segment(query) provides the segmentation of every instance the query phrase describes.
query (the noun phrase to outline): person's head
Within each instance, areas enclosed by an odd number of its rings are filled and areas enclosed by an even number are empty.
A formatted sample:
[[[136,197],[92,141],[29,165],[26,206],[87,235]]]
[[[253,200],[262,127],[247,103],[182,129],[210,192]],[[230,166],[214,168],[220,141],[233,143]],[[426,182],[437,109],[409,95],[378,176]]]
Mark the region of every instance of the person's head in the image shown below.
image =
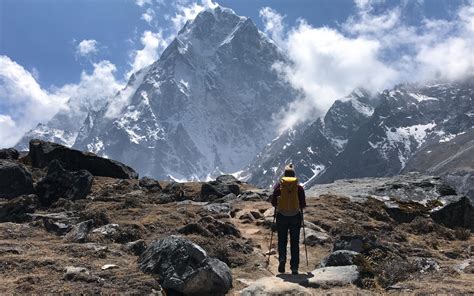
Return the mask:
[[[290,164],[285,167],[284,174],[285,177],[296,177],[294,168],[293,164],[290,163]]]

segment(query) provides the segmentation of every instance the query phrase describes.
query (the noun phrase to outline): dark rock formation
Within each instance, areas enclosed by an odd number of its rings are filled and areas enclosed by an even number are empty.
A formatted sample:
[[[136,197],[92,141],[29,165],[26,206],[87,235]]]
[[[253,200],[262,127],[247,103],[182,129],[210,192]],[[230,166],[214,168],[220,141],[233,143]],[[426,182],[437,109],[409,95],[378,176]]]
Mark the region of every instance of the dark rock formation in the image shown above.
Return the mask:
[[[239,184],[242,183],[232,176],[224,175],[219,177],[214,181],[203,183],[201,189],[201,201],[213,201],[217,199],[221,198],[231,193],[238,195],[240,194],[240,189]]]
[[[143,272],[155,274],[159,277],[160,284],[163,288],[173,290],[188,295],[224,295],[232,286],[232,276],[229,267],[224,263],[217,259],[208,257],[206,252],[199,246],[182,237],[173,235],[159,240],[152,243],[139,258],[139,267]]]
[[[159,182],[159,181],[156,180],[148,177],[144,177],[139,180],[139,186],[148,190],[149,191],[153,192],[157,192],[162,190],[162,188]]]
[[[55,143],[38,140],[30,140],[30,146],[29,155],[33,167],[44,168],[52,161],[56,159],[62,162],[65,169],[72,171],[76,171],[84,169],[89,171],[93,176],[101,176],[124,179],[137,179],[138,175],[133,169],[117,161],[108,159],[91,154],[72,149]]]
[[[16,149],[10,148],[6,148],[8,149],[0,149],[0,159],[2,159],[17,160],[19,157],[19,153]]]
[[[141,239],[136,241],[126,243],[125,245],[125,249],[128,251],[133,253],[134,255],[139,256],[146,250],[147,246],[145,241]]]
[[[29,218],[28,213],[33,213],[37,207],[38,203],[38,199],[37,196],[32,194],[33,195],[26,195],[15,198],[2,203],[0,203],[0,222],[23,222]]]
[[[453,228],[460,227],[470,229],[474,231],[474,209],[470,201],[467,197],[461,197],[457,196],[459,197],[454,197],[444,206],[440,209],[431,213],[432,219],[436,222],[444,225],[448,227]]]
[[[360,253],[352,251],[346,250],[339,250],[332,253],[321,261],[321,267],[332,266],[338,266],[357,265],[355,259],[357,256],[361,256]]]
[[[5,198],[10,199],[21,195],[30,194],[34,192],[32,178],[30,173],[21,165],[5,160],[0,160],[0,198]]]
[[[49,206],[60,198],[63,198],[71,200],[76,200],[85,198],[90,191],[92,185],[93,177],[88,171],[82,170],[75,172],[70,172],[64,169],[58,160],[52,160],[48,167],[48,172],[45,178],[42,179],[37,185],[36,191],[40,199],[41,204],[44,206]]]

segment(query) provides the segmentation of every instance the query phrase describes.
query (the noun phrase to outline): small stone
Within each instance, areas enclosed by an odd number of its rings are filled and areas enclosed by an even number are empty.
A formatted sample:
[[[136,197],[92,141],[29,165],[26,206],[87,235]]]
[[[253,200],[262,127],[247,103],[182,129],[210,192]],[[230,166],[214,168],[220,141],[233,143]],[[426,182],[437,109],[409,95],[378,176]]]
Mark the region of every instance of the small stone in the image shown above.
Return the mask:
[[[101,269],[104,270],[114,269],[119,268],[119,266],[114,264],[106,264],[102,266]]]

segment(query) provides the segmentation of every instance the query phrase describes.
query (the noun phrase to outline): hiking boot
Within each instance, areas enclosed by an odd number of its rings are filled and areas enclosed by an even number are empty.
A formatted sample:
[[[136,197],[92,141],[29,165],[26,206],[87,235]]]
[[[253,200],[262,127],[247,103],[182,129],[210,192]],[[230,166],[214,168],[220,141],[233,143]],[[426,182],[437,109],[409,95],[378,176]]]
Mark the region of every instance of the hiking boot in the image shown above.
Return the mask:
[[[280,262],[278,268],[278,272],[281,273],[285,273],[285,262]]]

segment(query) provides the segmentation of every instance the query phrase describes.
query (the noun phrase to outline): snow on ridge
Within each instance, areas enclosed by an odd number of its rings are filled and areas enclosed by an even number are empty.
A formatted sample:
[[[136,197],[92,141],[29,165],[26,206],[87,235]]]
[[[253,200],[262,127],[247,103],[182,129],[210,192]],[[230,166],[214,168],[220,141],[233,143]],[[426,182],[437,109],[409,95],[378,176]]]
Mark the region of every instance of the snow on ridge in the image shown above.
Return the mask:
[[[419,102],[431,100],[437,101],[439,99],[432,97],[431,97],[421,94],[414,93],[410,93],[410,96],[414,98]]]
[[[368,117],[372,116],[374,112],[374,108],[371,107],[371,106],[364,104],[358,100],[356,99],[352,99],[351,102],[353,108],[366,117]]]

